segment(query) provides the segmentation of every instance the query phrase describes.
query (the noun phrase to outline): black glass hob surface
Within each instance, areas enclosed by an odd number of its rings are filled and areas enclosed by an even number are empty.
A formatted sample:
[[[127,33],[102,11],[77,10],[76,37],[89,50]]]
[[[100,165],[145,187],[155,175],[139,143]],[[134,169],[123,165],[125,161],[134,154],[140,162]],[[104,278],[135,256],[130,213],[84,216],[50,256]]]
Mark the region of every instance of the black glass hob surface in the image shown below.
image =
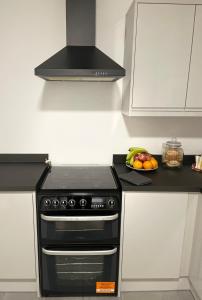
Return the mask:
[[[112,168],[109,166],[53,166],[49,171],[41,187],[41,190],[100,190],[117,190],[117,186],[115,178],[113,172]]]

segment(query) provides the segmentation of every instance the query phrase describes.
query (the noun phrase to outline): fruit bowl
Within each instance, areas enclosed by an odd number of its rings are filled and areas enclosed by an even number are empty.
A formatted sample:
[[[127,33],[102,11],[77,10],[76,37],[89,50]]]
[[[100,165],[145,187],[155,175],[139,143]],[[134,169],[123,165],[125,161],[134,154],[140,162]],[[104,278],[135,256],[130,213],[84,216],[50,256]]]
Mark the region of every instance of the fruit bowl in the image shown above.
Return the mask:
[[[133,170],[138,171],[145,172],[150,171],[154,171],[158,169],[158,167],[150,169],[142,169],[144,168],[141,169],[135,168],[131,166],[126,163],[126,167],[127,167]]]
[[[145,148],[139,147],[131,147],[129,150],[129,152],[126,157],[126,166],[131,169],[138,171],[144,171],[142,172],[153,171],[157,169],[158,169],[158,162],[154,156],[148,152]]]

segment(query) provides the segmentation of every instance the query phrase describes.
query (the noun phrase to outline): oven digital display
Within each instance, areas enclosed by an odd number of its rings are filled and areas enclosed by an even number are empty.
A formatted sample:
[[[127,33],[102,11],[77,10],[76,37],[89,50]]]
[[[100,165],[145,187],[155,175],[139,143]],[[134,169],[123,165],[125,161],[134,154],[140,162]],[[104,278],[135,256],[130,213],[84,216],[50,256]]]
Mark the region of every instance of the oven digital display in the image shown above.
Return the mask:
[[[97,198],[92,198],[92,204],[103,204],[104,203],[104,199],[102,198],[101,198],[95,197]]]

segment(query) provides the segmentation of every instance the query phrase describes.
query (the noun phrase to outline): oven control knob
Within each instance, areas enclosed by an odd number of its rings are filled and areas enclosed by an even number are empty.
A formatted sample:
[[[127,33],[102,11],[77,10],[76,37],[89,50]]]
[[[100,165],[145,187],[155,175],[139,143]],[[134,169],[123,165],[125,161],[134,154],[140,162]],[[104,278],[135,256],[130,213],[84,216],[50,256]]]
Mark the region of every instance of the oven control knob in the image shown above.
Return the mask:
[[[108,201],[108,205],[111,209],[112,208],[115,206],[115,200],[113,199],[109,199]]]
[[[74,199],[70,199],[68,202],[69,206],[73,208],[75,206],[76,202]]]
[[[46,207],[50,207],[51,203],[51,200],[47,198],[48,199],[44,199],[43,201],[43,205]]]
[[[54,207],[58,207],[59,205],[59,200],[58,199],[54,199],[52,200],[52,204]]]
[[[60,201],[60,205],[65,208],[67,205],[67,200],[64,199]]]
[[[87,200],[85,199],[81,199],[80,202],[79,202],[81,207],[85,207],[87,204]]]

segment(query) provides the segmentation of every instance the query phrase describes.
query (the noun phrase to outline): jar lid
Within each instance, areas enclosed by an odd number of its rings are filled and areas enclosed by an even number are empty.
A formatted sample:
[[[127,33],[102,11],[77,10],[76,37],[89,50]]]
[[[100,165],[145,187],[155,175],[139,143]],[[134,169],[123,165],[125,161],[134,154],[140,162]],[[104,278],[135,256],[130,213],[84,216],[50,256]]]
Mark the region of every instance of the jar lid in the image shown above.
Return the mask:
[[[167,144],[168,146],[173,148],[177,148],[182,146],[181,142],[180,142],[176,140],[178,139],[174,138],[171,140],[166,142],[166,146]]]

